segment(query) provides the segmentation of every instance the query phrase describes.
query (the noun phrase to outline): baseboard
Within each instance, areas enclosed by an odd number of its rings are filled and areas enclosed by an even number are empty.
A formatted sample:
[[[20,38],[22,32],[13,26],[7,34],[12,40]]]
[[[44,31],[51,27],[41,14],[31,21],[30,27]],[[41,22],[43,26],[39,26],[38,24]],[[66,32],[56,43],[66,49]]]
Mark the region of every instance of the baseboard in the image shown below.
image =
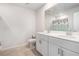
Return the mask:
[[[14,48],[25,46],[28,44],[26,43],[22,43],[24,44],[20,44],[10,47],[0,49],[3,51],[8,50]]]

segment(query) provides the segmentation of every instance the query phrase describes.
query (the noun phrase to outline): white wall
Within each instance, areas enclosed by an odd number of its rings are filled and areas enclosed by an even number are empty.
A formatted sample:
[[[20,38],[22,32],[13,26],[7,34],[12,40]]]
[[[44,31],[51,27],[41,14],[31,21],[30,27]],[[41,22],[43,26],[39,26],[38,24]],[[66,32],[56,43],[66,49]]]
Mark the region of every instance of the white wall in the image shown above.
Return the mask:
[[[0,36],[0,40],[2,44],[2,48],[7,48],[12,47],[19,44],[24,44],[22,43],[26,42],[27,39],[31,37],[34,32],[35,34],[35,12],[31,10],[18,6],[11,4],[0,4],[0,20],[1,18],[0,23],[0,33],[1,31]]]
[[[45,21],[45,11],[50,8],[54,6],[55,5],[57,4],[55,3],[47,3],[46,5],[37,11],[37,15],[36,24],[36,32],[40,32],[46,30]]]

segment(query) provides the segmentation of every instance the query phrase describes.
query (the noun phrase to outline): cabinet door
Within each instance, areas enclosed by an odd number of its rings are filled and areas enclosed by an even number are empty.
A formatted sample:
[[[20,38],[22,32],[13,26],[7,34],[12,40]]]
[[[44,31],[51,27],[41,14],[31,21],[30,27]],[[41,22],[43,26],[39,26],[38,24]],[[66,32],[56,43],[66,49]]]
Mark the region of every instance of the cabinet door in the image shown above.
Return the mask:
[[[59,52],[59,47],[56,45],[52,43],[49,43],[49,56],[59,56],[60,55]]]
[[[36,40],[36,47],[37,51],[41,53],[43,55],[48,55],[48,40],[47,42],[48,38],[48,37],[42,34],[38,34]],[[43,36],[42,37],[42,35],[43,35]]]
[[[49,56],[59,56],[58,51],[59,47],[55,44],[57,42],[53,43],[55,42],[53,41],[57,39],[54,37],[49,37]]]
[[[40,35],[37,35],[36,40],[36,50],[39,52],[41,52],[41,40],[39,36]]]
[[[62,49],[62,56],[79,56],[79,54],[66,49]]]
[[[41,51],[42,55],[47,56],[48,56],[48,42],[43,40],[41,40]]]

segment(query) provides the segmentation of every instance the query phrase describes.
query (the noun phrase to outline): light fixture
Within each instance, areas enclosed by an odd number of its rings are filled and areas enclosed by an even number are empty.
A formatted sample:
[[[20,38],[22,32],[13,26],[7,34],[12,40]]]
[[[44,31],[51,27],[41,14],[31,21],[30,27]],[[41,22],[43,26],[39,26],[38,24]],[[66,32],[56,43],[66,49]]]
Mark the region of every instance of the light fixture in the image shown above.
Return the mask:
[[[68,18],[68,16],[66,15],[64,15],[58,18],[63,19]]]
[[[66,14],[60,13],[58,18],[61,19],[69,18],[68,17]]]

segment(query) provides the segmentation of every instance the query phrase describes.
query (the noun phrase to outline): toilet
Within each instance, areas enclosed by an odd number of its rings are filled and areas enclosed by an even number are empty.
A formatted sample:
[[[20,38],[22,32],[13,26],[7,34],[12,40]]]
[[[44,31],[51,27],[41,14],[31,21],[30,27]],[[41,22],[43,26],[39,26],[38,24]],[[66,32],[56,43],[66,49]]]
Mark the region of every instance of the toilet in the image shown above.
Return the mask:
[[[31,49],[35,48],[36,44],[36,39],[29,39],[28,43],[28,47]]]

